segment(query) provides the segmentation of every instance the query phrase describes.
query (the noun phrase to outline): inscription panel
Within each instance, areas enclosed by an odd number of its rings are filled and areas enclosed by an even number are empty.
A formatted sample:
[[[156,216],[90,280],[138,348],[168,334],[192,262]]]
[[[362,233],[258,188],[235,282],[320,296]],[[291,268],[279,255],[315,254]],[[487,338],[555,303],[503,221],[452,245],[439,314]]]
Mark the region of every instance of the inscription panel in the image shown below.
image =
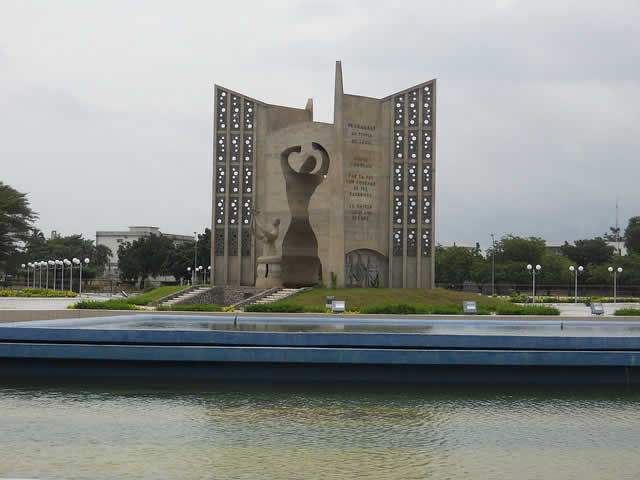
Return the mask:
[[[380,104],[377,100],[344,95],[343,152],[344,224],[345,251],[368,249],[378,252],[386,257],[388,253],[389,237],[388,239],[389,207],[388,196],[390,188],[389,179],[390,171],[388,153],[383,153],[381,142],[380,115]]]

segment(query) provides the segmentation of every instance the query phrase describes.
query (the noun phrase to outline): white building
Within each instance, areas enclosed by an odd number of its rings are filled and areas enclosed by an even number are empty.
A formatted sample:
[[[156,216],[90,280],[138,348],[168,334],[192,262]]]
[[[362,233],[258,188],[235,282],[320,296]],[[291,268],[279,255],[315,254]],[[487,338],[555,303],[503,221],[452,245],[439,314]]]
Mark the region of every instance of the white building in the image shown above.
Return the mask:
[[[607,241],[607,245],[614,248],[615,253],[624,256],[628,253],[623,241],[622,239],[619,243]],[[561,249],[565,242],[546,242],[546,246],[547,250],[557,255],[561,255]],[[574,246],[576,244],[573,242],[567,242],[570,246]]]
[[[105,276],[119,277],[118,262],[118,248],[121,244],[134,241],[152,235],[161,235],[172,240],[176,244],[195,241],[195,237],[190,235],[184,235],[161,233],[159,227],[147,226],[130,226],[128,231],[96,231],[96,246],[101,245],[107,246],[113,252],[105,271]],[[174,281],[173,276],[156,278],[152,279],[159,281]]]

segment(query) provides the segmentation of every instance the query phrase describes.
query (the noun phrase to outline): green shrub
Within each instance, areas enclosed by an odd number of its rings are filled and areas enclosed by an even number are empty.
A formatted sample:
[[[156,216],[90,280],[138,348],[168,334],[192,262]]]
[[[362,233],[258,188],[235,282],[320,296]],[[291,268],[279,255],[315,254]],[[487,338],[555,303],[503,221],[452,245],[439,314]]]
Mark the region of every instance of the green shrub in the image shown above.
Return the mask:
[[[263,304],[256,304],[248,305],[243,309],[247,312],[258,312],[281,313],[324,313],[324,307],[305,306],[297,304],[285,302],[273,302],[275,303]]]
[[[181,305],[163,306],[161,305],[156,308],[156,310],[163,311],[203,311],[218,312],[222,311],[222,307],[218,305],[214,304],[200,304],[198,305]]]
[[[0,297],[41,297],[54,298],[71,297],[75,297],[78,295],[75,292],[69,291],[49,290],[45,289],[30,288],[26,288],[22,290],[12,290],[8,289],[0,290]]]
[[[492,308],[499,315],[559,315],[560,311],[555,307],[531,305],[524,306],[516,305],[498,305]]]
[[[93,309],[116,310],[139,310],[140,308],[135,305],[131,304],[124,300],[109,300],[107,301],[83,301],[79,302],[72,306],[72,308],[77,309]]]
[[[630,308],[626,308],[622,309],[619,309],[615,311],[615,315],[618,316],[640,316],[640,309]]]
[[[575,297],[537,297],[535,303],[575,303]],[[588,306],[593,302],[610,303],[614,301],[613,297],[606,297],[595,296],[591,297],[577,297],[578,303],[583,303]],[[531,300],[531,296],[513,295],[508,300],[509,302],[516,303],[529,303]],[[632,297],[621,297],[616,300],[617,302],[624,303],[635,303],[640,302],[640,298]]]
[[[389,304],[379,304],[362,307],[360,311],[364,314],[396,314],[400,315],[411,314],[427,314],[431,313],[431,308],[425,305],[401,303],[395,304],[387,303]]]

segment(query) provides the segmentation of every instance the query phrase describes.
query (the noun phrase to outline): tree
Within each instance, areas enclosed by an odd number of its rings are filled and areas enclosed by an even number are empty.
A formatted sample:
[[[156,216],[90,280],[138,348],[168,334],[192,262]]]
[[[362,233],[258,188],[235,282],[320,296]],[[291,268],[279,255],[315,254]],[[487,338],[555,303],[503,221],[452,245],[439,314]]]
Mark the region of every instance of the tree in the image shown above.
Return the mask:
[[[86,239],[78,234],[54,238],[47,240],[40,230],[34,228],[31,232],[30,236],[26,239],[23,253],[21,257],[22,263],[50,260],[71,259],[75,257],[80,259],[89,258],[91,263],[85,268],[83,268],[83,278],[93,278],[103,274],[105,267],[112,252],[109,248],[103,245],[95,246],[93,240]]]
[[[572,262],[566,257],[549,252],[546,252],[541,261],[542,269],[536,279],[540,283],[541,287],[544,285],[551,285],[555,286],[562,285],[568,285],[573,277],[569,269]]]
[[[512,235],[505,235],[496,243],[494,251],[495,255],[495,277],[496,283],[502,283],[526,285],[531,281],[530,274],[526,267],[528,263],[533,265],[542,263],[546,252],[546,245],[543,239],[535,237],[526,238]]]
[[[601,237],[597,237],[592,239],[577,240],[573,246],[569,244],[565,241],[564,245],[560,249],[562,254],[578,265],[586,266],[589,265],[598,265],[608,261],[612,257],[615,252],[615,248],[611,246]]]
[[[520,262],[535,264],[540,262],[546,250],[546,244],[544,240],[540,238],[534,237],[525,238],[511,235],[505,235],[501,240],[496,243],[495,248],[496,262],[504,263],[507,262]]]
[[[621,232],[621,228],[612,226],[610,227],[609,228],[609,232],[606,232],[603,236],[604,239],[609,242],[617,242],[621,238],[620,234]]]
[[[20,243],[26,241],[32,228],[32,224],[38,216],[32,211],[25,194],[18,191],[0,181],[0,265],[4,265],[9,257],[19,251]]]
[[[636,216],[630,218],[626,229],[624,233],[624,244],[627,249],[628,254],[636,253],[640,253],[640,216]]]
[[[201,265],[205,268],[210,265],[211,261],[211,231],[209,228],[205,228],[204,234],[198,234],[198,251],[197,255],[198,265]]]
[[[437,245],[435,251],[435,260],[436,282],[449,285],[462,285],[465,280],[469,279],[469,274],[472,262],[470,253],[464,248],[455,246],[447,248]]]
[[[167,260],[167,272],[174,276],[176,280],[184,279],[187,280],[191,278],[191,274],[187,270],[188,267],[193,268],[194,254],[194,242],[186,242],[175,245],[175,246],[170,253]]]
[[[592,282],[599,285],[610,285],[613,290],[613,274],[607,270],[610,265],[612,268],[623,267],[623,272],[617,275],[617,281],[618,285],[640,285],[640,254],[633,254],[625,256],[615,256],[610,259],[610,262],[594,267],[592,274]]]
[[[153,235],[128,242],[120,245],[118,251],[118,265],[122,279],[135,282],[139,280],[141,288],[144,288],[144,284],[147,277],[152,276],[156,276],[167,271],[169,255],[174,248],[173,242],[168,238],[161,235]]]
[[[436,279],[437,283],[460,286],[466,281],[471,280],[477,283],[483,283],[487,280],[488,270],[486,260],[482,255],[478,244],[475,249],[470,250],[466,248],[453,246],[446,249],[439,244],[435,249]]]

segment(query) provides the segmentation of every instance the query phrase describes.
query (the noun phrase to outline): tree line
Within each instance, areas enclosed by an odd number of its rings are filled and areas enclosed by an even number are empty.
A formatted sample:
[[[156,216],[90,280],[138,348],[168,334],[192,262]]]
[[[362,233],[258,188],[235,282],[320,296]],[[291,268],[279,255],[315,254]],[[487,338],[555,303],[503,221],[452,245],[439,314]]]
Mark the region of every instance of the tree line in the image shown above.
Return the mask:
[[[211,242],[211,230],[206,228],[204,234],[198,234],[197,247],[194,241],[175,244],[172,240],[161,235],[152,235],[121,244],[118,249],[118,266],[121,279],[132,283],[140,282],[142,289],[147,278],[155,276],[171,275],[178,281],[191,279],[191,274],[187,268],[194,269],[194,261],[197,261],[197,266],[202,266],[206,269],[210,265]]]
[[[640,215],[630,219],[624,235],[620,236],[627,250],[627,255],[621,255],[609,242],[620,234],[613,229],[603,236],[575,241],[573,245],[566,242],[560,248],[559,254],[548,249],[544,239],[536,237],[522,237],[511,235],[505,235],[483,253],[478,244],[472,249],[457,246],[446,248],[438,245],[435,250],[436,283],[440,285],[460,287],[464,282],[469,281],[479,284],[489,284],[492,280],[492,271],[495,271],[495,284],[527,285],[531,283],[530,272],[526,269],[527,264],[541,264],[542,269],[535,279],[539,284],[556,285],[568,285],[575,279],[569,269],[571,265],[576,267],[583,266],[585,270],[580,276],[580,283],[590,285],[606,285],[612,282],[608,266],[623,267],[623,273],[618,280],[621,285],[640,285]]]

